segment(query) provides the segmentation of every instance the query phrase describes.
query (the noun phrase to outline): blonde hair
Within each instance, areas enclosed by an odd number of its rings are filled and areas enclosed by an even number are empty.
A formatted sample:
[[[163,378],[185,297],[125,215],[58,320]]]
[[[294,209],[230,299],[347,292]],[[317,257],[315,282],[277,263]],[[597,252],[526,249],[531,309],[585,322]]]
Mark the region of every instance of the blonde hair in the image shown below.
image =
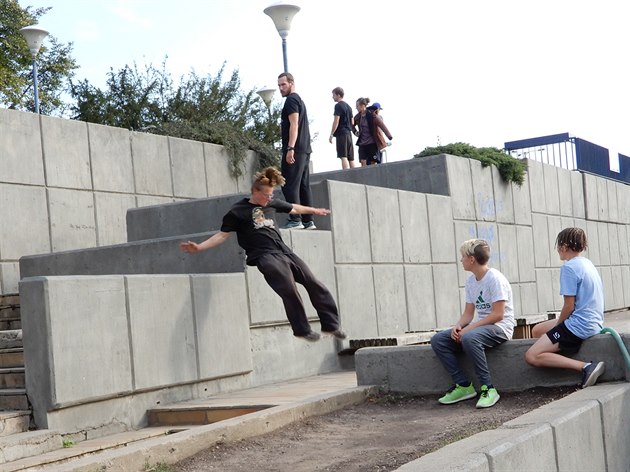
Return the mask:
[[[285,179],[282,175],[280,171],[274,167],[268,167],[255,174],[254,179],[252,184],[252,188],[259,190],[263,187],[266,186],[274,188],[278,186],[284,185]]]
[[[486,240],[478,239],[471,239],[464,242],[460,247],[460,251],[463,256],[470,256],[474,257],[478,264],[485,265],[489,261],[490,255],[490,249],[489,245]]]

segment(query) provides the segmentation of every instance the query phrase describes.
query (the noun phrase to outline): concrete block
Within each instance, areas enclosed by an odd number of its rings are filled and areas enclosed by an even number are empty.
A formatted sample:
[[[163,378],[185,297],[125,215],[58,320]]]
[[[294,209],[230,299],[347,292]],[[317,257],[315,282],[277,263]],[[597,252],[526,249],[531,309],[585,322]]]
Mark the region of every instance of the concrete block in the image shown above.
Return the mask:
[[[611,267],[605,267],[599,266],[597,268],[600,274],[602,280],[604,295],[604,309],[609,310],[614,309],[615,301],[614,295],[613,280]]]
[[[596,177],[596,186],[598,206],[597,209],[597,221],[609,221],[609,212],[608,191],[607,186],[606,179],[600,177]]]
[[[401,216],[398,200],[398,192],[395,190],[367,186],[366,190],[368,209],[369,231],[372,256],[373,263],[401,263],[403,260],[402,237],[401,232],[401,219],[406,217]]]
[[[130,132],[124,129],[88,123],[88,131],[94,190],[108,191],[128,193],[135,193],[134,176],[131,155]]]
[[[539,306],[538,302],[537,291],[537,287],[536,283],[521,283],[520,286],[521,308],[521,314],[526,315],[531,315],[540,313],[542,311]]]
[[[450,198],[436,195],[427,195],[428,214],[429,224],[429,231],[431,242],[431,255],[433,263],[445,263],[454,262],[458,259],[458,254],[454,237],[454,232]]]
[[[278,369],[282,368],[282,379],[288,380],[340,370],[340,363],[336,341],[331,336],[325,336],[318,342],[312,343],[293,336],[289,326],[275,326],[271,327],[256,327],[251,330],[251,355],[254,361],[254,369],[251,375],[254,386],[277,382],[278,376]],[[315,331],[319,331],[319,323],[311,323],[311,328]]]
[[[561,168],[557,168],[558,187],[557,185],[559,201],[559,214],[562,216],[573,217],[572,184],[571,176],[573,171]]]
[[[630,246],[628,236],[629,235],[628,226],[625,224],[616,225],[617,233],[617,241],[619,249],[618,258],[618,263],[624,265],[630,264]]]
[[[388,353],[391,348],[385,350],[381,347],[365,347],[355,351],[355,360],[357,364],[356,375],[357,373],[357,385],[387,385],[389,372],[388,365]]]
[[[612,280],[613,300],[613,308],[618,309],[626,308],[629,306],[624,304],[624,296],[623,289],[624,291],[623,278],[623,270],[621,266],[613,266],[609,269],[611,269]]]
[[[618,251],[614,251],[610,246],[609,229],[609,223],[603,222],[597,222],[597,231],[599,243],[599,265],[611,265],[611,250],[613,250],[614,256],[616,260]]]
[[[429,226],[426,195],[418,193],[403,191],[399,191],[398,196],[401,219],[400,224],[400,230],[402,237],[403,262],[407,263],[431,263],[431,247],[429,231]]]
[[[376,305],[378,336],[386,336],[399,335],[409,331],[409,326],[407,317],[406,290],[404,269],[402,265],[373,265],[374,279],[374,290]]]
[[[209,143],[203,143],[203,150],[205,158],[206,175],[208,175],[207,192],[207,196],[220,196],[230,194],[239,193],[237,182],[230,172],[229,167],[229,154],[225,147],[220,145]],[[249,192],[249,188],[244,191]]]
[[[517,315],[521,313],[522,313],[521,301],[520,286],[521,285],[517,284],[511,283],[513,303],[513,309],[515,314]]]
[[[501,271],[511,283],[517,282],[520,280],[519,273],[519,263],[517,237],[517,228],[513,225],[500,225],[499,223],[498,228],[499,243],[498,252],[498,258],[501,263]],[[497,254],[497,248],[494,248],[494,253]]]
[[[591,174],[582,174],[583,180],[583,188],[585,204],[585,218],[588,220],[599,220],[599,208],[597,184],[598,178]]]
[[[96,227],[94,209],[94,197],[92,192],[49,188],[48,197],[50,212],[50,221],[52,245],[53,252],[74,249],[96,247]]]
[[[551,266],[550,249],[549,251],[550,246],[548,224],[548,220],[546,216],[541,214],[532,214],[532,232],[535,236],[533,240],[534,248],[534,262],[536,268],[543,268]]]
[[[461,315],[459,303],[459,291],[456,283],[457,273],[457,268],[456,264],[440,264],[438,265],[433,265],[433,279],[434,295],[436,308],[437,328],[446,328],[455,324]]]
[[[42,139],[46,172],[46,185],[50,187],[61,187],[85,190],[92,190],[92,180],[88,136],[87,122],[49,117],[41,115]]]
[[[576,227],[575,223],[575,219],[571,217],[560,217],[560,226],[562,229],[572,227]],[[555,237],[554,240],[555,242]],[[555,250],[555,245],[554,248]]]
[[[366,190],[365,186],[332,181],[328,181],[331,210],[330,221],[333,237],[333,245],[335,252],[335,263],[368,263],[372,261],[370,238],[362,231],[357,228],[369,228]]]
[[[552,279],[553,272],[549,269],[536,269],[536,283],[538,304],[540,311],[545,312],[554,310],[555,304],[554,299],[556,294],[553,292]]]
[[[613,223],[607,224],[609,241],[610,263],[612,266],[622,264],[622,260],[623,256],[622,254],[623,250],[628,251],[628,247],[622,248],[620,246],[619,235],[619,231],[618,229],[621,225]]]
[[[336,275],[338,286],[338,303],[341,317],[345,329],[352,334],[352,338],[368,338],[378,336],[376,305],[374,290],[374,283],[372,267],[368,265],[336,265]]]
[[[51,249],[48,222],[48,210],[46,204],[46,197],[44,188],[31,186],[0,184],[0,244],[0,257],[4,260],[16,260],[26,254],[48,253]]]
[[[202,143],[178,138],[168,137],[171,161],[171,170],[173,178],[173,182],[174,196],[179,197],[198,198],[207,196],[207,184],[205,163]]]
[[[516,184],[512,184],[512,194],[514,209],[514,213],[515,223],[518,225],[524,225],[531,226],[531,215],[532,211],[529,181],[530,175],[526,172],[524,179],[524,183],[520,186]]]
[[[243,172],[241,176],[236,180],[237,184],[237,191],[240,193],[248,193],[250,192],[253,179],[253,175],[254,175],[258,168],[258,158],[256,154],[252,151],[247,151],[245,159],[242,168]],[[212,174],[208,174],[209,176]]]
[[[164,136],[155,135],[146,133],[133,132],[130,134],[136,193],[141,194],[168,196],[173,197],[173,186],[171,174],[171,169],[168,138]]]
[[[608,221],[613,222],[619,222],[619,214],[617,196],[617,188],[620,184],[612,180],[605,179],[607,190],[608,205],[607,209],[608,217]]]
[[[404,270],[406,294],[407,317],[409,321],[409,331],[426,331],[434,329],[437,325],[435,303],[435,299],[432,269],[430,265],[405,265]]]
[[[529,192],[531,199],[531,211],[535,213],[546,213],[546,204],[545,189],[543,171],[543,163],[527,159],[527,179],[529,187]]]
[[[464,241],[477,238],[477,226],[475,222],[471,222],[454,220],[455,241],[457,248],[457,255],[460,256],[460,252],[459,249]],[[458,264],[458,286],[463,287],[468,274],[463,268],[462,264]]]
[[[470,164],[471,159],[446,155],[446,163],[449,181],[449,191],[451,198],[453,219],[475,220],[476,215],[474,201],[473,183]]]
[[[475,203],[476,219],[482,221],[496,221],[496,215],[495,202],[492,183],[492,173],[491,169],[482,167],[481,163],[475,160],[470,160],[473,189],[475,197],[474,201]]]
[[[630,266],[624,266],[621,268],[622,272],[622,283],[624,299],[624,306],[629,308],[630,304]]]
[[[601,264],[600,248],[599,233],[599,225],[597,221],[586,220],[586,234],[587,238],[588,246],[587,254],[589,259],[597,266]]]
[[[532,227],[528,226],[516,226],[516,250],[518,257],[518,281],[523,282],[530,282],[535,281],[535,263],[533,255],[535,254],[534,249],[534,240]]]
[[[556,472],[556,450],[553,430],[549,425],[544,424],[534,426],[515,429],[500,428],[497,432],[504,433],[479,450],[486,455],[493,471],[509,471],[524,470]]]
[[[500,223],[509,223],[514,224],[515,220],[513,199],[512,192],[512,184],[504,181],[495,165],[490,167],[492,174],[492,179],[494,195],[496,216],[496,221]]]
[[[154,196],[136,195],[137,208],[145,207],[150,206],[168,204],[173,203],[175,200],[171,197]]]
[[[2,152],[2,165],[0,165],[0,182],[9,183],[17,183],[33,185],[44,185],[44,173],[42,155],[42,143],[40,133],[39,115],[7,109],[0,109],[0,127],[3,131],[0,140]]]
[[[286,315],[282,300],[269,286],[262,275],[256,267],[246,266],[245,273],[247,284],[249,304],[250,319],[251,325],[275,323],[283,323],[287,322]],[[309,316],[309,304],[304,304]],[[310,314],[312,316],[312,310]]]
[[[626,224],[630,224],[630,205],[627,205],[626,202],[630,201],[630,186],[621,184],[617,188],[617,202],[619,209],[619,218],[621,223]]]
[[[128,302],[129,320],[134,378],[134,389],[150,388],[197,380],[197,361],[190,281],[188,275],[125,275],[125,280]]]
[[[97,245],[102,246],[123,243],[127,241],[126,232],[126,214],[128,209],[135,207],[136,201],[135,196],[128,194],[105,193],[95,192],[94,197],[96,208]]]
[[[548,249],[550,256],[550,267],[559,267],[563,264],[559,257],[555,245],[555,243],[557,236],[564,228],[562,224],[562,219],[558,216],[551,216],[551,215],[547,217],[548,240],[547,238],[548,245]]]
[[[553,310],[558,311],[562,310],[563,302],[563,298],[560,294],[560,268],[551,268],[551,286],[553,298]]]
[[[192,275],[191,279],[195,324],[200,379],[216,377],[251,371],[253,367],[250,338],[248,300],[244,274],[213,274],[211,275]]]
[[[583,174],[578,171],[572,171],[570,175],[571,181],[572,214],[576,218],[586,218],[586,204],[584,190]]]
[[[543,164],[543,182],[545,190],[545,213],[552,215],[560,215],[560,204],[558,186],[558,168],[551,165]]]
[[[0,294],[14,294],[18,293],[18,286],[20,278],[19,271],[19,264],[16,262],[2,262],[0,265]]]

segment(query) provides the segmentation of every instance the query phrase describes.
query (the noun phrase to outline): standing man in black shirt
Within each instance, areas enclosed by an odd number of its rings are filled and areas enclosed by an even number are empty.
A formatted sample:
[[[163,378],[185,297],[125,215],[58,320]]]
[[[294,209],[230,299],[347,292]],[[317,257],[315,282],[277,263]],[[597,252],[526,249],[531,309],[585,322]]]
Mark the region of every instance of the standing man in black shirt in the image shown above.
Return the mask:
[[[276,211],[297,215],[329,215],[331,210],[320,208],[315,208],[273,199],[273,188],[284,184],[285,180],[278,170],[271,166],[256,174],[251,191],[251,196],[236,203],[224,217],[220,231],[201,243],[189,241],[179,244],[183,252],[194,253],[216,247],[225,242],[232,232],[237,232],[238,244],[246,251],[246,265],[256,266],[274,291],[282,298],[287,316],[295,336],[311,341],[318,341],[320,334],[311,330],[296,282],[304,286],[319,317],[323,333],[330,334],[340,339],[345,339],[346,335],[340,328],[338,310],[330,291],[317,279],[308,267],[283,241],[275,223],[274,216]]]
[[[351,108],[343,99],[344,95],[344,91],[341,87],[337,87],[332,90],[332,97],[335,102],[334,113],[334,118],[329,139],[330,144],[334,136],[336,139],[336,145],[337,157],[341,159],[342,169],[354,168],[354,149],[352,141],[353,117]]]
[[[310,186],[309,162],[311,151],[311,138],[306,107],[300,96],[295,91],[294,77],[289,72],[284,72],[278,76],[278,85],[281,95],[286,98],[281,114],[282,157],[281,170],[286,182],[282,190],[287,202],[310,206],[312,201]],[[306,214],[303,218],[299,215],[291,215],[284,229],[316,229],[312,216]]]

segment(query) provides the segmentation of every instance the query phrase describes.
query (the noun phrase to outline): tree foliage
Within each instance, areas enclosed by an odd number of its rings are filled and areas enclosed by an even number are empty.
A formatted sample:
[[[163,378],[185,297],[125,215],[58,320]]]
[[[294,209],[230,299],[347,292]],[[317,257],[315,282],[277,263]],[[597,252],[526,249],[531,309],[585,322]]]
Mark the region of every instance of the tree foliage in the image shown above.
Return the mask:
[[[132,67],[127,65],[118,71],[111,70],[107,75],[106,88],[102,90],[92,85],[86,80],[71,85],[71,94],[75,101],[71,108],[72,118],[95,123],[220,144],[226,148],[230,157],[230,169],[235,178],[243,174],[245,158],[249,148],[260,155],[259,166],[278,165],[278,153],[274,147],[281,137],[278,125],[280,107],[268,109],[254,91],[242,92],[238,70],[225,80],[225,63],[216,75],[199,76],[193,71],[176,84],[166,69],[166,59],[159,70],[150,64],[141,71],[136,64]]]
[[[50,8],[22,8],[16,0],[0,0],[0,80],[0,105],[10,108],[35,111],[32,72],[32,57],[25,40],[19,30],[26,26],[36,24],[41,16],[48,12]],[[61,95],[67,88],[69,79],[74,75],[74,70],[78,67],[71,56],[72,43],[62,44],[55,37],[48,35],[37,57],[40,112],[44,114],[61,113],[65,107]]]
[[[513,182],[520,186],[524,181],[526,166],[524,162],[514,158],[505,152],[495,147],[486,147],[478,148],[466,143],[459,142],[435,147],[428,147],[418,154],[414,155],[414,158],[419,158],[442,154],[448,154],[456,156],[479,160],[484,168],[492,164],[496,166],[503,180],[507,182]]]

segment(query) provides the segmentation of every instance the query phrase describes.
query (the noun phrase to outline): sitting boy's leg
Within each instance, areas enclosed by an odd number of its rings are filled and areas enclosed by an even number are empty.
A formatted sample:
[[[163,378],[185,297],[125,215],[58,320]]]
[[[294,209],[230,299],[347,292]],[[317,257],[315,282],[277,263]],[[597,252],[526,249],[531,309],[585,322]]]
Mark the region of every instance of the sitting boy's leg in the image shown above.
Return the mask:
[[[565,356],[577,353],[581,344],[581,340],[570,333],[562,323],[554,327],[536,341],[528,350],[525,355],[526,362],[535,367],[546,367],[571,369],[577,371],[581,371],[586,363]]]
[[[554,327],[556,326],[557,321],[554,319],[535,324],[532,328],[531,333],[531,338],[539,338],[545,334]]]
[[[468,385],[469,381],[461,368],[456,355],[461,352],[462,349],[460,344],[455,342],[451,337],[451,328],[437,333],[430,340],[431,346],[434,352],[455,383],[461,385]]]
[[[494,347],[505,342],[508,338],[500,327],[492,324],[481,326],[465,333],[462,337],[462,348],[472,362],[480,385],[492,386],[492,382],[491,377],[487,363],[485,349]]]

